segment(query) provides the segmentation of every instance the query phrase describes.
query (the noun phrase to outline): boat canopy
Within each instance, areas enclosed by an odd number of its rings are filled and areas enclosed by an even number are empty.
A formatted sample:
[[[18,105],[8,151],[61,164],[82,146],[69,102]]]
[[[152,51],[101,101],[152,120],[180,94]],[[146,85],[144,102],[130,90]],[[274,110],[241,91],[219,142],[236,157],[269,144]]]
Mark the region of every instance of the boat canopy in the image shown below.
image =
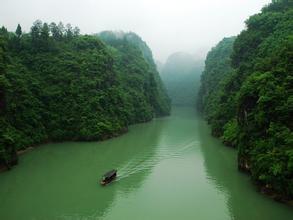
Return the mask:
[[[109,171],[103,175],[103,178],[109,178],[116,174],[117,172],[118,171],[114,169]]]

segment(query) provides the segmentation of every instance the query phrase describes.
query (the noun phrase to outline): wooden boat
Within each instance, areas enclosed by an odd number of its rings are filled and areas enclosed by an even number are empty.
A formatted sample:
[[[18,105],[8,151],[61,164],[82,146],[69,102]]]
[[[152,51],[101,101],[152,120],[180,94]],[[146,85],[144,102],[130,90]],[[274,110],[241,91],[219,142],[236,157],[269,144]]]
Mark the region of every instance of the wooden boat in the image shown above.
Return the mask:
[[[100,184],[104,186],[110,183],[116,178],[117,174],[117,170],[116,169],[112,169],[114,170],[111,170],[104,174],[101,180]]]

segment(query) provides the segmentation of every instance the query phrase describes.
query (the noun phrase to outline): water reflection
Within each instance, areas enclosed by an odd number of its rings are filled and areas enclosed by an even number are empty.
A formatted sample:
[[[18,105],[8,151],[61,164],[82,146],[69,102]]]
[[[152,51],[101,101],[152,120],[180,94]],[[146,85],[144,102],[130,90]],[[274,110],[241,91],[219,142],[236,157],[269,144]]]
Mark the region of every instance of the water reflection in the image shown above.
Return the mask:
[[[87,219],[101,219],[110,212],[118,197],[126,197],[141,186],[146,178],[151,172],[152,167],[155,165],[155,159],[156,148],[160,137],[160,133],[164,126],[164,122],[162,122],[158,119],[153,121],[152,123],[141,124],[132,126],[129,133],[125,135],[99,144],[99,146],[106,150],[106,161],[101,162],[99,157],[97,161],[101,166],[100,170],[108,170],[112,168],[117,168],[118,172],[118,176],[116,180],[108,186],[99,188],[99,202],[105,206],[96,206],[95,212],[87,217]],[[81,214],[80,218],[84,218],[84,214]],[[102,195],[105,191],[107,195]],[[99,150],[98,154],[101,154],[100,149]]]
[[[218,190],[226,196],[227,206],[230,212],[231,219],[241,219],[260,220],[258,219],[272,220],[289,219],[293,217],[293,209],[283,204],[273,201],[257,192],[256,189],[251,182],[249,177],[245,174],[238,172],[236,163],[237,159],[236,150],[226,147],[217,139],[210,137],[210,130],[206,123],[199,117],[197,117],[197,121],[199,134],[199,138],[201,143],[201,149],[204,159],[204,164],[207,176],[207,177],[215,186]]]
[[[87,220],[102,219],[106,220],[121,219],[159,219],[198,219],[202,220],[217,219],[249,219],[253,220],[260,219],[274,220],[279,219],[291,219],[293,210],[283,205],[274,202],[256,192],[251,183],[249,177],[238,172],[236,164],[236,152],[232,149],[224,147],[218,140],[211,137],[209,129],[205,122],[197,116],[194,110],[190,108],[175,108],[171,117],[159,119],[149,123],[132,126],[129,133],[113,139],[98,143],[73,143],[51,144],[39,148],[21,157],[20,165],[11,171],[0,174],[0,219],[11,220],[32,219]],[[118,169],[118,179],[105,188],[99,185],[99,178],[107,171],[114,168]]]
[[[126,195],[132,191],[140,187],[147,175],[151,172],[153,161],[150,161],[154,156],[160,135],[164,122],[157,123],[155,122],[137,125],[130,128],[130,132],[120,137],[102,142],[94,143],[65,143],[44,145],[21,157],[20,165],[11,171],[0,175],[0,219],[61,219],[98,219],[106,214],[115,201],[117,196]],[[99,179],[103,173],[113,168],[118,168],[118,180],[106,187],[99,186]]]

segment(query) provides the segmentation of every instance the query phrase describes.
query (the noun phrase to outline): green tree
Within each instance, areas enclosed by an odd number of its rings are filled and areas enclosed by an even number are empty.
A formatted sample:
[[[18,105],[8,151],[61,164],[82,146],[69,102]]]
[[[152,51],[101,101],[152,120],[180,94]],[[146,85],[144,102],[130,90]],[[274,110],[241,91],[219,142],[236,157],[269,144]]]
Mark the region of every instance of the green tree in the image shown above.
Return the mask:
[[[50,31],[49,27],[47,23],[44,23],[41,29],[40,38],[40,42],[43,49],[47,50],[49,46],[49,31]]]
[[[70,23],[66,24],[65,34],[66,32],[66,38],[70,40],[71,38],[72,40],[73,34],[74,36],[73,29]]]
[[[18,24],[15,32],[17,37],[20,38],[22,34],[22,29],[20,25],[21,24]]]
[[[74,27],[73,32],[73,36],[79,36],[80,34],[80,29],[78,27]]]
[[[49,28],[53,38],[57,41],[62,39],[62,30],[60,30],[59,26],[55,25],[57,24],[53,22],[51,24],[50,22]]]

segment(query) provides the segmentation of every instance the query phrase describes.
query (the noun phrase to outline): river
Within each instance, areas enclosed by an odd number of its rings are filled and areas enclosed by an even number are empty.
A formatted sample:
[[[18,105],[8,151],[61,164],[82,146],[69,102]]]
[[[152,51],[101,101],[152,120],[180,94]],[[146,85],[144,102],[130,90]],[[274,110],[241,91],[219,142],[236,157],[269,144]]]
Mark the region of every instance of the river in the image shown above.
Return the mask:
[[[107,220],[180,220],[226,220],[230,219],[241,220],[286,220],[293,219],[293,208],[276,202],[257,192],[248,176],[237,171],[236,158],[236,150],[223,146],[219,140],[211,137],[209,128],[200,116],[191,108],[181,108],[173,108],[171,116],[163,118],[159,118],[147,123],[131,126],[128,134],[102,142],[69,142],[43,145],[20,157],[20,164],[9,171],[0,174],[0,220],[92,220],[96,219]],[[118,179],[104,188],[97,183],[102,174],[113,168],[118,168]]]

